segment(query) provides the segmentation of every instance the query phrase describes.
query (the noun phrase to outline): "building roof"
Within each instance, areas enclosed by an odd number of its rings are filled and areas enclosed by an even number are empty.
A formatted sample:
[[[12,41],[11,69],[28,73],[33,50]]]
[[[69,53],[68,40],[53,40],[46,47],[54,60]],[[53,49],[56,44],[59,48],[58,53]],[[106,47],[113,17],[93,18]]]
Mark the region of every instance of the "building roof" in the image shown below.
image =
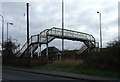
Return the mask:
[[[60,52],[60,50],[53,46],[52,47],[48,47],[48,53],[56,53]],[[46,54],[46,52],[47,48],[45,48],[42,52],[42,54]]]

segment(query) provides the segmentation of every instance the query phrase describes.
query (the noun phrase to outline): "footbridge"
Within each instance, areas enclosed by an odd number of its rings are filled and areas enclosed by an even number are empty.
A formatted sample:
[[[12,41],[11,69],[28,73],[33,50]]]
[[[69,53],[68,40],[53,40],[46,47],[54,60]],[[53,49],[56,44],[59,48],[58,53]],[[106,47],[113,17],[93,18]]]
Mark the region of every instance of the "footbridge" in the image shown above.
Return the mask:
[[[74,31],[66,29],[56,28],[54,27],[50,29],[47,29],[43,31],[39,34],[35,35],[32,35],[29,39],[29,44],[26,43],[28,42],[25,43],[17,55],[17,57],[28,56],[28,54],[26,56],[26,52],[27,53],[31,54],[30,56],[32,57],[33,54],[36,49],[39,48],[41,53],[41,46],[42,44],[46,44],[47,48],[47,51],[46,52],[48,56],[48,43],[52,41],[53,39],[58,38],[63,39],[61,38],[65,39],[77,41],[81,41],[82,42],[86,45],[88,50],[93,50],[91,49],[95,48],[95,39],[92,35],[85,33]],[[38,56],[42,55],[38,53]],[[63,32],[63,37],[62,35]]]

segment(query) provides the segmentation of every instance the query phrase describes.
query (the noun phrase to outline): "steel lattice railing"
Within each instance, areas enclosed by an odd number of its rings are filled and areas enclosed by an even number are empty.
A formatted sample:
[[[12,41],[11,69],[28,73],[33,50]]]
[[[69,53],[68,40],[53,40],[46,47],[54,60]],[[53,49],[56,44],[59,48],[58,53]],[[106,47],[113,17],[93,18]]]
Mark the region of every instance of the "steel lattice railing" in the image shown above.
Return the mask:
[[[21,54],[25,52],[28,48],[30,45],[35,44],[46,44],[53,40],[55,38],[59,38],[63,39],[61,38],[67,39],[79,41],[83,41],[88,47],[95,47],[95,39],[92,35],[85,33],[75,31],[64,29],[63,30],[60,28],[56,28],[54,27],[50,29],[47,29],[43,31],[39,34],[35,35],[32,35],[29,40],[29,44],[27,44],[27,42],[24,44],[20,51],[20,54],[17,56],[21,56]],[[62,30],[63,32],[63,37],[62,34]],[[34,47],[38,47],[36,46],[38,45],[34,46]]]

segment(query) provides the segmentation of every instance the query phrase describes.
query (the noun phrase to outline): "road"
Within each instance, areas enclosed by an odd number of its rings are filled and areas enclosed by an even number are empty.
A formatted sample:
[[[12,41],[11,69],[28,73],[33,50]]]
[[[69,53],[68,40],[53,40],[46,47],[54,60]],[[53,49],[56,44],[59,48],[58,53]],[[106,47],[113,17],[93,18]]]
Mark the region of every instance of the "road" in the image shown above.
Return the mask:
[[[72,79],[62,77],[58,77],[46,75],[38,74],[31,73],[18,71],[17,71],[6,69],[1,70],[3,71],[2,76],[3,80],[74,80]]]
[[[27,81],[27,80],[31,82],[31,81],[36,82],[37,81],[41,81],[39,82],[46,80],[46,81],[49,80],[55,80],[53,81],[57,80],[61,80],[62,82],[62,80],[66,81],[64,80],[68,81],[66,80],[71,81],[69,80],[74,81],[76,80],[74,79],[66,78],[62,77],[58,77],[46,75],[38,74],[30,73],[26,72],[16,71],[8,69],[2,69],[2,76],[3,82],[9,82],[13,81],[14,82],[15,80],[19,81],[17,80],[21,81],[24,80],[22,81]],[[81,82],[87,82],[89,81],[80,80],[82,81],[78,80]]]
[[[44,82],[45,80],[48,81],[46,80],[51,81],[49,80],[54,81],[52,80],[57,81],[66,81],[64,82],[68,81],[72,81],[73,82],[73,81],[78,82],[88,82],[90,81],[80,80],[71,79],[69,78],[59,77],[55,76],[57,77],[54,76],[46,75],[31,73],[19,71],[16,71],[8,69],[2,69],[2,76],[3,82],[13,82],[11,81],[15,82],[13,81],[17,82],[15,81],[20,82],[18,81],[22,82],[20,81],[24,82],[25,80],[25,82],[28,81],[32,82],[30,81],[35,82],[42,82],[43,81]]]
[[[100,77],[95,76],[85,75],[81,74],[83,75],[78,74],[80,75],[72,74],[72,77],[65,77],[67,74],[67,76],[71,76],[71,73],[59,72],[51,71],[43,70],[34,70],[22,68],[8,67],[5,66],[5,68],[3,65],[2,69],[3,67],[2,72],[2,78],[3,82],[5,81],[6,82],[11,82],[12,79],[12,82],[17,81],[17,82],[20,81],[20,82],[23,81],[21,82],[26,81],[24,82],[29,81],[35,82],[38,81],[36,82],[46,81],[44,80],[49,81],[54,81],[52,80],[56,81],[60,80],[58,81],[66,81],[64,82],[68,81],[72,81],[72,82],[74,81],[77,82],[75,81],[80,82],[91,82],[91,80],[100,80],[102,82],[102,81],[106,81],[110,80],[108,81],[112,82],[110,81],[115,82],[119,82],[118,79],[119,78],[108,78],[102,77],[98,76]],[[77,80],[75,78],[73,79],[71,78],[79,76],[80,78],[81,79]],[[62,75],[64,76],[60,77],[61,73]],[[46,73],[48,74],[50,75],[46,75]],[[59,77],[57,74],[59,73]],[[84,75],[85,79],[83,77]],[[45,73],[42,73],[43,72]],[[51,73],[52,72],[52,75]],[[88,79],[90,80],[87,80]]]

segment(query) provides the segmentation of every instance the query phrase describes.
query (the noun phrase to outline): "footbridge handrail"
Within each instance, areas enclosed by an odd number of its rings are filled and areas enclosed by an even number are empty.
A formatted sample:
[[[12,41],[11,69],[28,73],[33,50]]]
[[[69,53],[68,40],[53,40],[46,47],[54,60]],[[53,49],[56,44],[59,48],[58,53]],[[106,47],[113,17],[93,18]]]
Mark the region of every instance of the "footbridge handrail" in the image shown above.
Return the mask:
[[[91,35],[89,34],[76,31],[65,29],[63,29],[63,34],[64,37],[69,37],[73,38],[71,37],[78,38],[82,38],[80,39],[84,41],[88,40],[94,42],[95,42],[95,38]],[[56,36],[54,35],[62,37],[62,29],[60,28],[52,27],[54,28],[52,28],[47,31],[47,35],[51,35]]]
[[[63,30],[60,28],[58,28],[54,27],[50,29],[46,29],[39,33],[40,34],[32,35],[29,39],[29,44],[26,42],[23,46],[20,51],[21,54],[17,56],[19,57],[20,56],[28,50],[31,49],[32,51],[32,47],[34,47],[34,49],[37,49],[37,46],[43,44],[47,44],[53,40],[55,38],[61,38],[62,40],[62,32],[63,34],[63,38],[66,39],[80,41],[84,42],[86,46],[90,49],[90,48],[94,48],[95,46],[95,39],[92,35],[85,33],[80,32],[66,29],[63,29]],[[37,45],[35,44],[39,44]],[[34,46],[32,45],[34,45],[36,46]]]

